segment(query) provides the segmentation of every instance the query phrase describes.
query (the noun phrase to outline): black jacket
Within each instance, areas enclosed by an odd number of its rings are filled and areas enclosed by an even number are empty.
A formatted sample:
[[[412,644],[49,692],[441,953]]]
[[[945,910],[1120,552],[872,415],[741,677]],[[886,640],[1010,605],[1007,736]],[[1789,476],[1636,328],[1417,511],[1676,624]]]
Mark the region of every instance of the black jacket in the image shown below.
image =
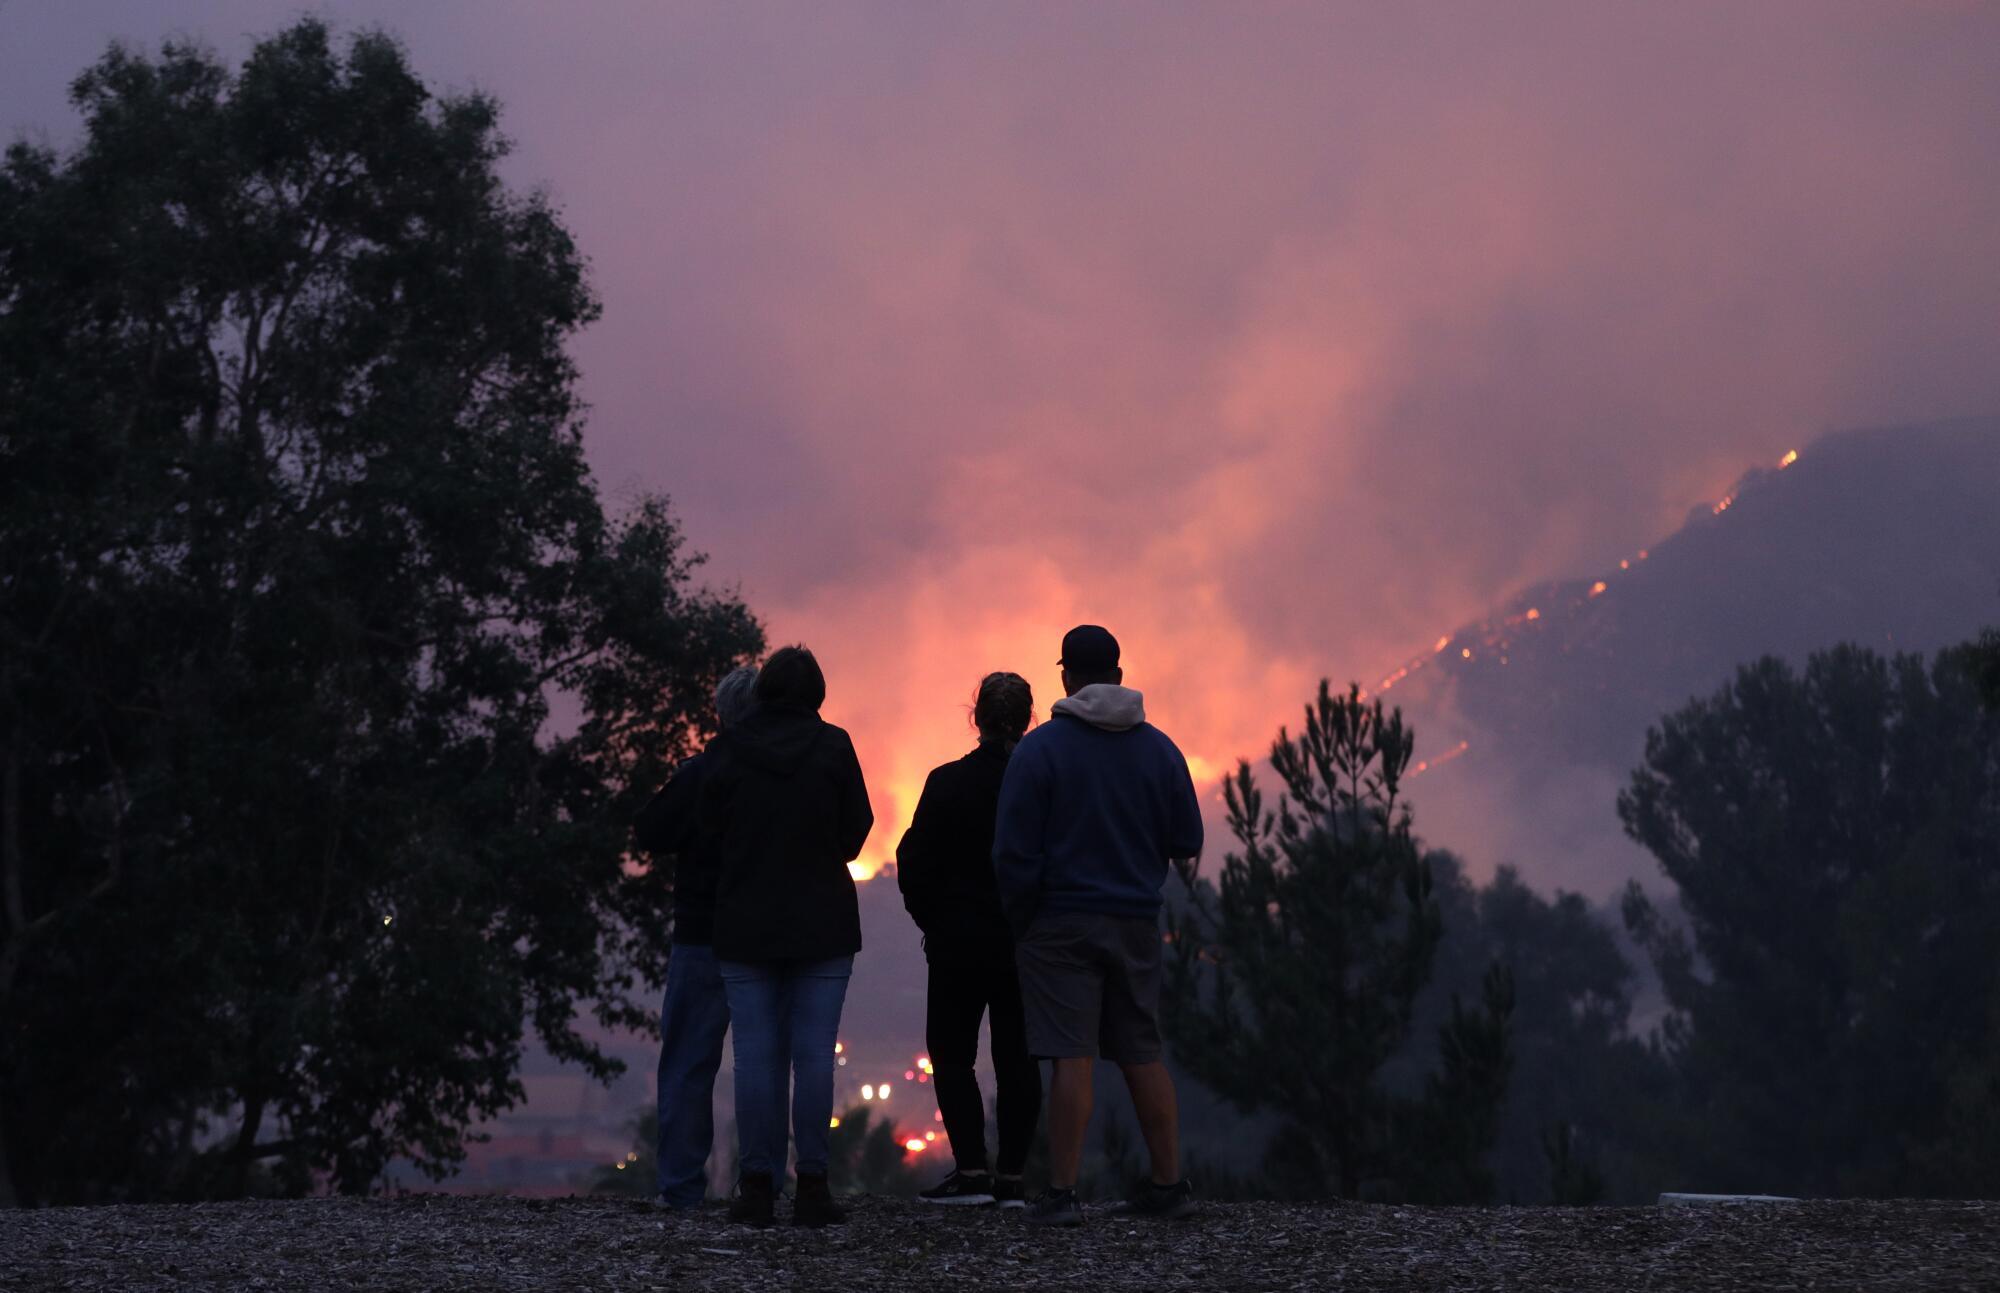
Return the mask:
[[[708,747],[715,764],[706,774],[701,794],[700,825],[713,841],[718,874],[713,944],[718,959],[736,961],[823,960],[858,953],[861,943],[856,888],[845,864],[857,856],[874,822],[863,776],[848,733],[807,711],[763,707],[728,729]]]
[[[713,761],[706,749],[682,763],[662,789],[641,812],[634,826],[634,842],[649,853],[673,856],[673,942],[683,944],[707,945],[712,939],[717,874],[713,840],[705,838],[698,827],[699,795]]]
[[[910,826],[897,848],[897,877],[906,908],[924,935],[925,952],[933,960],[1010,958],[1012,940],[995,882],[992,855],[996,809],[1009,755],[1000,746],[988,743],[930,772]]]

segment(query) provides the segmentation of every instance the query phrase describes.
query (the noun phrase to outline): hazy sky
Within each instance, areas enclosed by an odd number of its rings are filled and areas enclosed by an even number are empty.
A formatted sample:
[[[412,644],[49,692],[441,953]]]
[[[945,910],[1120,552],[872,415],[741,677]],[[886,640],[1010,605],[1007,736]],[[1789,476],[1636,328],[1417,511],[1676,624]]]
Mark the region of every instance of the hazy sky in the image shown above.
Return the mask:
[[[551,190],[591,259],[606,315],[577,345],[593,414],[590,455],[609,493],[667,489],[719,582],[737,583],[779,641],[806,640],[827,664],[830,717],[854,731],[882,819],[870,856],[892,847],[926,769],[968,745],[963,709],[982,671],[1013,667],[1053,700],[1057,637],[1078,619],[1111,625],[1155,717],[1207,773],[1261,750],[1321,673],[1370,679],[1526,580],[1592,570],[1670,530],[1690,505],[1825,428],[2000,410],[2000,6],[1974,3],[1148,4],[722,4],[408,0],[319,6],[341,27],[387,23],[435,85],[495,93],[518,147],[510,175]],[[302,6],[184,0],[0,0],[0,130],[70,138],[64,82],[114,38],[196,34],[233,58]],[[1442,840],[1490,866],[1478,840]]]

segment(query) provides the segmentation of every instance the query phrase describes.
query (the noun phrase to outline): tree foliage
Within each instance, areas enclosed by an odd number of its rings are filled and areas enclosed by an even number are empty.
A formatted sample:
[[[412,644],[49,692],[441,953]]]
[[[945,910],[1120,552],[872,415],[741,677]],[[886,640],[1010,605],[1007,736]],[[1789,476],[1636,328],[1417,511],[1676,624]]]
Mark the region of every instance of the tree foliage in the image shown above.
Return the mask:
[[[617,1065],[577,1028],[580,1007],[611,1025],[646,1021],[632,988],[663,970],[665,895],[626,870],[622,824],[635,802],[708,726],[712,682],[762,643],[743,605],[692,585],[696,565],[663,499],[608,518],[582,456],[570,337],[597,314],[580,255],[547,200],[507,189],[492,101],[431,94],[386,36],[337,43],[310,19],[260,43],[239,69],[184,43],[149,57],[116,47],[73,83],[86,132],[69,154],[16,143],[0,165],[0,863],[6,906],[0,956],[0,1190],[45,1202],[370,1185],[399,1153],[435,1175],[455,1162],[466,1126],[520,1097],[514,1073],[527,1022],[554,1053],[605,1076]]]
[[[1438,850],[1428,855],[1445,930],[1431,983],[1418,1001],[1413,1035],[1420,1038],[1447,1020],[1450,996],[1474,994],[1487,967],[1499,962],[1512,972],[1515,996],[1509,1031],[1513,1073],[1492,1156],[1499,1197],[1516,1202],[1652,1201],[1662,1188],[1674,1188],[1666,1167],[1676,1148],[1671,1117],[1660,1107],[1670,1082],[1658,1049],[1631,1031],[1635,973],[1604,915],[1578,894],[1560,891],[1547,898],[1526,884],[1514,866],[1501,865],[1486,884],[1474,886],[1456,856]],[[1387,1069],[1392,1085],[1414,1085],[1431,1056],[1413,1043]]]
[[[1688,1116],[1702,1131],[1689,1151],[1690,1188],[1838,1195],[1993,1195],[2000,1187],[2000,834],[2000,715],[1982,708],[1973,677],[1950,655],[1934,663],[1844,646],[1811,656],[1802,673],[1771,657],[1742,668],[1727,687],[1668,716],[1647,737],[1645,760],[1618,801],[1625,827],[1678,887],[1688,925],[1670,926],[1636,886],[1627,894],[1627,921],[1653,957],[1672,1010],[1663,1031]]]
[[[1415,1000],[1429,977],[1442,930],[1430,869],[1421,855],[1400,790],[1414,742],[1400,715],[1360,701],[1358,688],[1337,699],[1323,681],[1297,739],[1281,729],[1270,762],[1285,789],[1271,812],[1246,761],[1224,785],[1231,828],[1239,844],[1210,886],[1190,860],[1181,867],[1188,900],[1168,918],[1174,950],[1165,1019],[1178,1061],[1245,1112],[1270,1110],[1283,1121],[1265,1170],[1295,1192],[1453,1201],[1487,1198],[1493,1185],[1484,1161],[1507,1084],[1512,983],[1503,966],[1490,967],[1475,1009],[1453,1000],[1440,1034],[1440,1064],[1417,1096],[1391,1092],[1380,1072],[1409,1036]]]

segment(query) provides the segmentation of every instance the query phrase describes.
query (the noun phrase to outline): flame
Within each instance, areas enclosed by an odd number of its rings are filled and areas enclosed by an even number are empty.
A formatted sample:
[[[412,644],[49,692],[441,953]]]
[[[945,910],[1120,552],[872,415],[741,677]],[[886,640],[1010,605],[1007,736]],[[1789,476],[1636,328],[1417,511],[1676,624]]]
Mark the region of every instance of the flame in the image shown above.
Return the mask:
[[[1776,467],[1780,470],[1787,468],[1796,462],[1799,457],[1799,452],[1795,449],[1788,451],[1779,461]]]

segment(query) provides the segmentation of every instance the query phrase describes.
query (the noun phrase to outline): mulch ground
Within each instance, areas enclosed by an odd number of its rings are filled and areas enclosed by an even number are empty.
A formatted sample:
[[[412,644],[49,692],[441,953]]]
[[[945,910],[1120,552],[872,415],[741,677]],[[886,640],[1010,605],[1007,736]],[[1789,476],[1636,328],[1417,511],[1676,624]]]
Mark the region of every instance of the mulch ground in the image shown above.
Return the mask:
[[[0,1211],[0,1289],[598,1289],[617,1290],[922,1289],[1326,1289],[1445,1290],[2000,1289],[2000,1203],[1854,1202],[1689,1207],[1433,1209],[1355,1205],[1209,1204],[1189,1221],[1143,1223],[1097,1208],[1081,1230],[1049,1232],[1022,1225],[1019,1214],[872,1199],[856,1201],[849,1225],[814,1233],[782,1225],[763,1232],[730,1225],[718,1207],[676,1216],[624,1201],[410,1196],[376,1199]]]

